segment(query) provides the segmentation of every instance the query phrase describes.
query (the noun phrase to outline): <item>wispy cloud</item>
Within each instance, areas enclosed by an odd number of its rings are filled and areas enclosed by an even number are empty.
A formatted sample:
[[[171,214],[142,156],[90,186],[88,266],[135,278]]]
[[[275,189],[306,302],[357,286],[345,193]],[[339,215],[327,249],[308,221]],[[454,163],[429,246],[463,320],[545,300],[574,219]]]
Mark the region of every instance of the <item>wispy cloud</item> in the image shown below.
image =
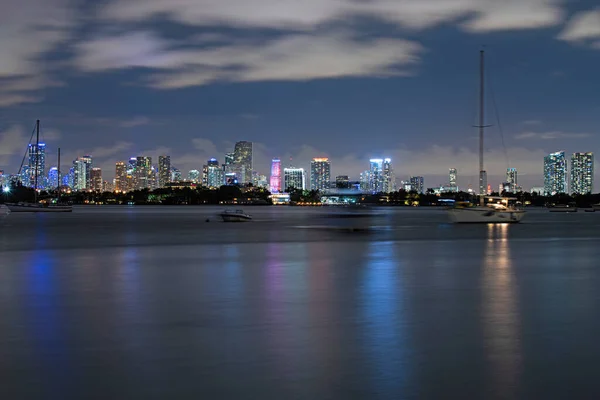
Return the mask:
[[[600,8],[596,9],[577,13],[571,18],[562,32],[557,36],[561,40],[576,42],[589,42],[593,46],[600,41]]]
[[[147,125],[150,123],[150,119],[147,117],[142,116],[138,116],[130,119],[123,120],[118,122],[118,125],[123,128],[130,128]]]
[[[557,131],[540,132],[536,132],[528,131],[515,135],[515,139],[521,140],[530,139],[548,140],[563,139],[571,139],[586,138],[592,136],[591,134],[587,133],[573,133]]]
[[[530,119],[532,120],[527,120],[523,121],[523,125],[530,125],[534,126],[541,125],[542,123],[542,121],[537,119]]]

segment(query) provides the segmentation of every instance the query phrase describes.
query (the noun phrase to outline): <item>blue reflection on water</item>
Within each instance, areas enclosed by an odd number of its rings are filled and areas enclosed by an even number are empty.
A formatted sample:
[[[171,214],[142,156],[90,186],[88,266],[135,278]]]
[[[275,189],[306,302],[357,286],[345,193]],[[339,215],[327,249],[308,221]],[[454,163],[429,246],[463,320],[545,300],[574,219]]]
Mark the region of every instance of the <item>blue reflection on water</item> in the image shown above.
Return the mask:
[[[373,375],[378,380],[374,382],[375,390],[379,393],[401,393],[408,379],[409,372],[407,363],[408,355],[406,332],[406,323],[403,304],[403,297],[401,292],[402,284],[399,280],[399,261],[395,252],[395,242],[369,242],[368,254],[366,258],[365,274],[362,297],[364,302],[366,346],[367,357],[373,370]]]

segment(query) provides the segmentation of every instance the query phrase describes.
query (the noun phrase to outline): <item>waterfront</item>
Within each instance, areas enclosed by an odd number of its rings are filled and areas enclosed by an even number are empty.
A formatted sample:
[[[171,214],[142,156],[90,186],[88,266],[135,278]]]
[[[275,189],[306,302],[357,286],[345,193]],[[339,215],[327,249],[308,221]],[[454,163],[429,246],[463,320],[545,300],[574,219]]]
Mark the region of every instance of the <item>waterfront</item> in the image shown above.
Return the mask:
[[[532,210],[522,225],[459,226],[448,223],[444,210],[396,208],[358,211],[375,214],[368,218],[329,218],[348,210],[332,208],[248,207],[256,221],[243,224],[223,224],[216,219],[219,207],[148,207],[78,207],[71,215],[8,215],[0,220],[0,396],[8,398],[94,398],[297,398],[301,399],[428,398],[597,398],[600,392],[597,379],[600,291],[599,213],[551,214],[544,210]],[[342,228],[355,227],[371,227],[371,232],[350,232]]]

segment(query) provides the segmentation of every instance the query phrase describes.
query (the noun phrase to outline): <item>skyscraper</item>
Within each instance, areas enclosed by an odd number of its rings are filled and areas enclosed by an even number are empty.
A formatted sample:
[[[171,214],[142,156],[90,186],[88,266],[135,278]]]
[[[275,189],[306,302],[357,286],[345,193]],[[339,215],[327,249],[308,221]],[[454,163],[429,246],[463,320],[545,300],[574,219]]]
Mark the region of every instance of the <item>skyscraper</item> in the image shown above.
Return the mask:
[[[281,160],[277,158],[272,160],[271,168],[270,185],[270,192],[275,193],[279,193],[282,191],[281,178]],[[285,186],[283,189],[286,190]]]
[[[369,182],[369,191],[376,193],[382,192],[387,193],[391,192],[395,190],[395,179],[391,163],[391,159],[388,158],[384,159],[370,159]]]
[[[450,168],[449,171],[449,186],[453,188],[457,188],[457,169],[455,168]]]
[[[253,146],[252,142],[244,141],[240,141],[235,144],[234,153],[234,158],[235,170],[238,180],[240,184],[252,183],[253,158]]]
[[[91,188],[91,180],[92,160],[91,156],[87,155],[82,157],[78,157],[73,163],[73,189],[81,191],[90,190]]]
[[[330,180],[330,171],[331,167],[330,162],[328,158],[314,158],[311,162],[311,190],[323,190],[329,188]]]
[[[103,187],[102,178],[102,173],[101,168],[95,167],[91,169],[91,173],[90,182],[91,183],[90,190],[95,192],[102,191]]]
[[[45,176],[45,155],[46,145],[43,143],[39,143],[39,147],[34,144],[29,144],[28,150],[29,182],[28,187],[35,187],[36,166],[38,179],[37,188],[43,188],[43,183]]]
[[[158,185],[160,188],[167,186],[165,185],[171,181],[171,165],[170,156],[162,155],[164,156],[159,156],[158,161]]]
[[[571,158],[571,177],[570,186],[571,194],[585,194],[593,192],[594,168],[594,160],[593,153],[588,152],[586,153],[574,153]]]
[[[517,188],[518,187],[517,172],[516,168],[508,168],[507,170],[506,177],[506,181],[508,188],[510,192],[515,193],[518,191]],[[502,191],[499,192],[502,193]]]
[[[135,178],[135,186],[137,190],[148,189],[152,188],[154,179],[153,178],[152,161],[152,157],[141,156],[136,157],[135,172],[134,174]]]
[[[387,193],[394,192],[396,189],[395,181],[395,177],[390,158],[383,159],[382,180],[382,192]]]
[[[196,170],[190,170],[188,173],[188,180],[194,183],[199,183],[201,180],[200,171]]]
[[[115,167],[115,191],[121,192],[125,192],[129,190],[127,178],[127,170],[125,162],[119,161],[121,162],[116,162]]]
[[[284,183],[283,187],[285,192],[287,192],[291,189],[295,189],[304,190],[305,188],[305,173],[303,168],[287,167],[289,168],[284,168]]]
[[[410,177],[409,182],[410,182],[411,190],[415,191],[419,193],[423,193],[424,189],[424,178],[420,176],[416,176],[414,177]]]
[[[544,158],[544,191],[546,195],[553,195],[559,193],[566,193],[567,187],[566,181],[567,169],[564,150],[559,152],[551,153]]]
[[[224,174],[223,170],[219,165],[218,160],[212,157],[208,162],[206,166],[206,182],[204,183],[207,187],[214,188],[218,188],[224,184]]]
[[[336,177],[336,188],[343,189],[349,189],[350,187],[349,178],[350,177],[345,175],[341,175]]]
[[[52,167],[48,172],[47,185],[47,189],[53,190],[58,188],[59,182],[58,172],[58,168],[56,167]]]
[[[173,167],[171,167],[171,182],[180,182],[182,179],[181,171],[177,168]]]

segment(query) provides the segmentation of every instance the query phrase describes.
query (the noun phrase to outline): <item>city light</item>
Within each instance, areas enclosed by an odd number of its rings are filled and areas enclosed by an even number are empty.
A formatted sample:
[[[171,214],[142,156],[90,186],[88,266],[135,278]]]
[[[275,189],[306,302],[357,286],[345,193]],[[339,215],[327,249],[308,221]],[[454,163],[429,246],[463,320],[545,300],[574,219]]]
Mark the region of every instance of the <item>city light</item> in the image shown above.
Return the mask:
[[[5,193],[9,193],[10,191],[10,187],[6,186],[4,187],[3,188],[3,192]]]

